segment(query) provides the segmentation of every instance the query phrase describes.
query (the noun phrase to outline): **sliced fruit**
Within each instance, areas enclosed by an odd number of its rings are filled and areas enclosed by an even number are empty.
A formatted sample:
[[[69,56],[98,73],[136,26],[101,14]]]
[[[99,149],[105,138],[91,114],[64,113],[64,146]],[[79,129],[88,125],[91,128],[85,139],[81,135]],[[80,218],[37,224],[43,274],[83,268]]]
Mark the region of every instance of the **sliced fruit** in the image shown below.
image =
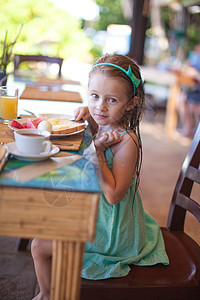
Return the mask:
[[[22,124],[15,120],[11,120],[13,121],[10,123],[10,126],[15,127],[13,128],[21,129],[25,128]]]
[[[25,122],[21,124],[25,127],[23,128],[27,128],[27,122]]]
[[[32,120],[33,123],[36,127],[37,128],[39,124],[42,120],[39,118]]]
[[[29,118],[27,122],[27,128],[29,128],[36,129],[36,127],[32,120]]]

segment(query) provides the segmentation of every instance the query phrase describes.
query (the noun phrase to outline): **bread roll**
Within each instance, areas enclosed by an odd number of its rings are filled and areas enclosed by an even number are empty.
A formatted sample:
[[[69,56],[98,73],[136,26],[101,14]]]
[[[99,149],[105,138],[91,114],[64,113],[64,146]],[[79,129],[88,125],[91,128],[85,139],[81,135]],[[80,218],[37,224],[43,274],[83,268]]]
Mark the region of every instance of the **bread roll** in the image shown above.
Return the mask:
[[[52,134],[67,134],[71,133],[84,129],[86,125],[84,124],[86,123],[80,123],[72,121],[67,119],[52,118],[47,120],[52,124]]]

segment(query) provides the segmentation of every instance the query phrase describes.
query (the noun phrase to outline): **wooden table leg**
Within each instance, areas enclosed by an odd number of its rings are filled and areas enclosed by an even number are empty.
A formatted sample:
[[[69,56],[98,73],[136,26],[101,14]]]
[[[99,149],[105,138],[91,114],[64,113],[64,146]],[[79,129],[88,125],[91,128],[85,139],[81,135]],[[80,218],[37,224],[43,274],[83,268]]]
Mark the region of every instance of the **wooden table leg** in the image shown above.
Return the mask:
[[[166,112],[165,125],[166,132],[168,137],[172,137],[177,125],[177,103],[180,92],[180,86],[177,81],[175,85],[174,83],[174,87],[173,85],[170,90],[170,94],[169,98],[167,102]]]
[[[53,245],[52,268],[51,293],[51,300],[78,300],[80,295],[80,286],[81,280],[80,275],[82,266],[82,262],[84,247],[84,243],[82,242],[53,241]]]

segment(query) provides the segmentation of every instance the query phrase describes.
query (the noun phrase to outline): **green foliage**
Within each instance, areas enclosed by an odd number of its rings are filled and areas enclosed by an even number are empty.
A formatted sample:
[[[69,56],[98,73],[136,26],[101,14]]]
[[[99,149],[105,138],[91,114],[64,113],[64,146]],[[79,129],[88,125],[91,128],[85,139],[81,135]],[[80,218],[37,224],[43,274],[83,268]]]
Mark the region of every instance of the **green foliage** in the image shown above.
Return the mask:
[[[161,19],[164,25],[167,35],[168,35],[168,31],[170,30],[170,18],[171,14],[170,10],[168,6],[162,6],[161,9]]]
[[[21,26],[19,31],[13,42],[9,43],[8,40],[8,34],[6,30],[5,35],[5,37],[3,42],[1,42],[1,51],[2,49],[0,60],[0,70],[4,73],[6,73],[7,67],[10,62],[12,58],[12,54],[13,48],[16,43],[19,36],[20,32],[22,28],[22,26]]]
[[[199,39],[200,33],[200,25],[199,23],[197,27],[197,24],[191,24],[187,29],[187,34],[188,38],[187,43],[187,50],[188,52],[194,50],[195,46],[196,45],[200,43],[200,37]],[[200,15],[200,14],[198,14],[198,18]]]
[[[72,56],[76,56],[82,58],[87,55],[92,47],[92,43],[90,39],[86,37],[85,33],[81,28],[81,21],[61,9],[54,7],[54,3],[49,0],[5,0],[7,1],[0,0],[0,40],[2,40],[6,30],[9,32],[9,41],[12,41],[14,36],[16,35],[16,30],[20,24],[24,24],[22,32],[21,32],[19,41],[15,47],[15,53],[36,55],[41,54],[41,55],[58,56],[65,58]]]
[[[108,25],[111,24],[126,24],[126,21],[124,17],[122,12],[120,0],[111,0],[113,1],[107,0],[95,0],[95,1],[100,7],[100,16],[99,20],[96,21],[94,27],[97,30],[106,30]]]

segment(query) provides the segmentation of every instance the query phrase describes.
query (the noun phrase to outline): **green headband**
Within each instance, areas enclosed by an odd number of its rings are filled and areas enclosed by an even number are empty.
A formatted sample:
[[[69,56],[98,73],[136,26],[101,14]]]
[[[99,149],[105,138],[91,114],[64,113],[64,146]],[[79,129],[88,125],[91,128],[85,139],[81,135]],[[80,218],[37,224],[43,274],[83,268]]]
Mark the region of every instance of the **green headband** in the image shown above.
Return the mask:
[[[129,64],[128,70],[129,71],[127,71],[121,67],[117,65],[110,63],[99,63],[94,65],[93,65],[91,69],[92,71],[95,67],[99,66],[104,65],[112,66],[119,69],[125,73],[131,80],[133,84],[134,89],[134,93],[135,95],[135,90],[139,85],[141,81],[142,80],[138,79],[132,72],[131,67]]]

